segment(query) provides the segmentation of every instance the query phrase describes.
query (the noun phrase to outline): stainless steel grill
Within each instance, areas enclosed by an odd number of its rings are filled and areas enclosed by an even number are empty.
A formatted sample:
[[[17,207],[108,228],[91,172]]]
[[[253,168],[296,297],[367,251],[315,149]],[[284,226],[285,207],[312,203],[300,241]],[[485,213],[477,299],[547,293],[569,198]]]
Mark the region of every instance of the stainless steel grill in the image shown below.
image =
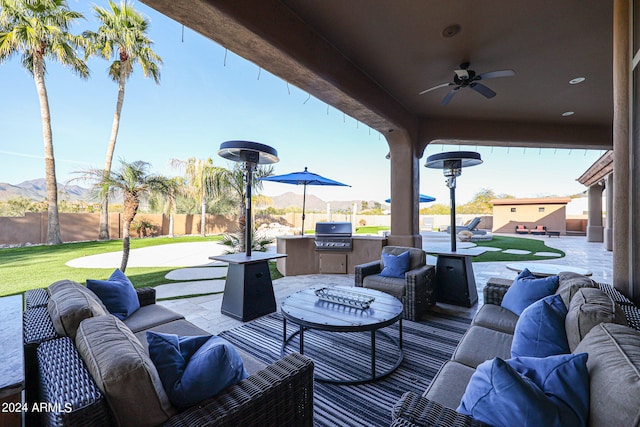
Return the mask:
[[[343,251],[347,252],[352,250],[352,224],[349,222],[327,222],[323,223],[317,223],[315,230],[315,247],[316,251]]]

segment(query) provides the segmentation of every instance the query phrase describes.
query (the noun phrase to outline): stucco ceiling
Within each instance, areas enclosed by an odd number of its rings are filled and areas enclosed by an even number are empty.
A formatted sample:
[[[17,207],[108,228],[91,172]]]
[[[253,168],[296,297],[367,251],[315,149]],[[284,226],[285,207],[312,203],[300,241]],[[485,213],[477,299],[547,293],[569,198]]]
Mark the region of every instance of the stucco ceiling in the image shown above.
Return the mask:
[[[464,125],[478,120],[505,123],[529,124],[562,128],[567,136],[582,126],[585,135],[597,128],[602,143],[589,142],[582,145],[609,148],[612,118],[612,2],[605,0],[398,0],[193,0],[176,2],[171,0],[142,0],[147,4],[211,38],[241,55],[382,132],[386,128],[443,120]],[[449,89],[443,88],[419,96],[420,91],[453,79],[454,70],[467,60],[477,73],[508,69],[515,70],[515,76],[483,81],[498,95],[490,100],[469,89],[460,90],[446,107],[439,104]],[[452,24],[460,24],[461,30],[455,37],[443,38],[442,31]],[[587,78],[582,84],[570,85],[568,81],[577,77]],[[565,111],[575,111],[573,116],[563,117]]]

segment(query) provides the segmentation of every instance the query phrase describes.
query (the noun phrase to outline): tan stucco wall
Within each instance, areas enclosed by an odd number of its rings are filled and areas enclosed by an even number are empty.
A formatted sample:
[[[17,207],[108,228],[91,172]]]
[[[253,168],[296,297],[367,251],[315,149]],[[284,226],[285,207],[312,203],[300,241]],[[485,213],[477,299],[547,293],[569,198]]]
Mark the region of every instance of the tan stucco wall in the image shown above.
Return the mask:
[[[22,217],[0,217],[0,245],[27,244],[25,243],[40,244],[46,243],[47,229],[47,212],[40,213],[28,213]],[[98,234],[99,214],[85,213],[59,213],[60,221],[61,239],[65,242],[96,240]],[[212,215],[208,214],[206,218],[206,234],[218,234],[237,231],[237,218],[232,216]],[[200,215],[177,214],[174,219],[174,235],[200,234]],[[161,214],[138,214],[135,220],[145,220],[154,225],[152,236],[169,235],[169,217]],[[111,239],[117,239],[122,237],[119,213],[111,213],[109,221]],[[136,232],[132,230],[132,235],[136,236]]]
[[[566,234],[566,204],[548,204],[540,203],[528,205],[523,204],[505,205],[495,205],[493,209],[493,232],[502,233],[515,233],[515,229],[516,225],[524,225],[531,229],[539,225],[547,226],[547,230],[558,231],[562,234]],[[511,208],[515,208],[515,212],[511,212]],[[544,212],[539,211],[540,208],[544,208]]]

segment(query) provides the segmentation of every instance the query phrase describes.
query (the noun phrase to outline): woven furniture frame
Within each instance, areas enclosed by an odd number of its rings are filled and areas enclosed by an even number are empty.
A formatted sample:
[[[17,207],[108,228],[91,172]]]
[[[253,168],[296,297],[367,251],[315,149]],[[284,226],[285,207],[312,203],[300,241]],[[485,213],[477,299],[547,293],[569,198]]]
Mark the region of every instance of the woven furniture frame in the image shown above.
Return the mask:
[[[405,392],[392,409],[392,416],[394,420],[391,426],[396,427],[400,427],[425,426],[429,427],[442,426],[465,427],[488,427],[487,425],[468,416],[457,412],[440,404],[412,392]]]
[[[40,400],[53,405],[50,407],[56,409],[43,412],[41,421],[43,425],[52,426],[106,426],[110,426],[107,404],[102,394],[86,369],[71,339],[64,337],[44,342],[38,347],[37,354],[39,363],[40,387]]]
[[[165,425],[178,427],[185,426],[206,425],[226,427],[245,426],[313,426],[313,361],[297,353],[291,353],[273,364],[228,389],[222,394],[171,418]]]
[[[405,295],[398,297],[403,305],[403,318],[414,321],[436,303],[435,294],[435,267],[431,265],[424,265],[406,273],[405,278],[406,284]],[[374,261],[356,266],[355,267],[355,287],[363,287],[363,282],[365,277],[371,275],[379,274],[382,269],[380,261]]]
[[[48,303],[49,298],[46,289],[39,288],[26,291],[24,295],[25,306],[25,310],[29,310],[33,308],[42,307],[46,307]]]

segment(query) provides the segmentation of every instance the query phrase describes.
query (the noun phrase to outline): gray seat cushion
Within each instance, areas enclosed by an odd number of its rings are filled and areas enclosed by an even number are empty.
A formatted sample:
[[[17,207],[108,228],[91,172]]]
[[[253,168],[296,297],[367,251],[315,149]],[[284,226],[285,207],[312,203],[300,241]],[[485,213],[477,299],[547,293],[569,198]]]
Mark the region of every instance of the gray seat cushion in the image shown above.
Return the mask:
[[[607,295],[599,289],[593,288],[581,288],[573,295],[565,321],[565,327],[568,343],[572,352],[580,342],[593,327],[601,323],[615,323],[627,325],[626,318],[621,308]]]
[[[134,427],[157,426],[169,419],[176,411],[170,403],[155,367],[142,345],[124,323],[111,314],[85,319],[79,326],[76,338],[76,346],[90,373],[109,405],[116,424],[123,427],[130,426]]]
[[[519,318],[516,314],[498,305],[492,304],[485,304],[479,309],[470,326],[480,326],[491,329],[512,334],[515,330],[515,326]]]
[[[511,357],[511,346],[514,335],[479,326],[472,326],[465,334],[453,354],[452,360],[473,368],[475,368],[482,362],[498,357],[503,359],[507,359]]]
[[[455,410],[459,406],[461,399],[472,376],[475,371],[475,369],[453,361],[447,361],[440,369],[427,389],[423,394],[423,396],[444,406]]]
[[[406,278],[401,278],[385,277],[377,275],[371,275],[365,277],[363,280],[363,287],[378,290],[392,295],[399,298],[406,295]]]
[[[142,330],[148,329],[161,324],[171,322],[175,320],[184,319],[184,316],[168,308],[158,304],[149,304],[151,305],[142,306],[123,321],[132,332],[136,333]]]
[[[592,328],[576,348],[574,353],[588,352],[587,365],[590,378],[590,405],[589,426],[640,426],[640,332],[626,326],[609,323],[602,323]]]

